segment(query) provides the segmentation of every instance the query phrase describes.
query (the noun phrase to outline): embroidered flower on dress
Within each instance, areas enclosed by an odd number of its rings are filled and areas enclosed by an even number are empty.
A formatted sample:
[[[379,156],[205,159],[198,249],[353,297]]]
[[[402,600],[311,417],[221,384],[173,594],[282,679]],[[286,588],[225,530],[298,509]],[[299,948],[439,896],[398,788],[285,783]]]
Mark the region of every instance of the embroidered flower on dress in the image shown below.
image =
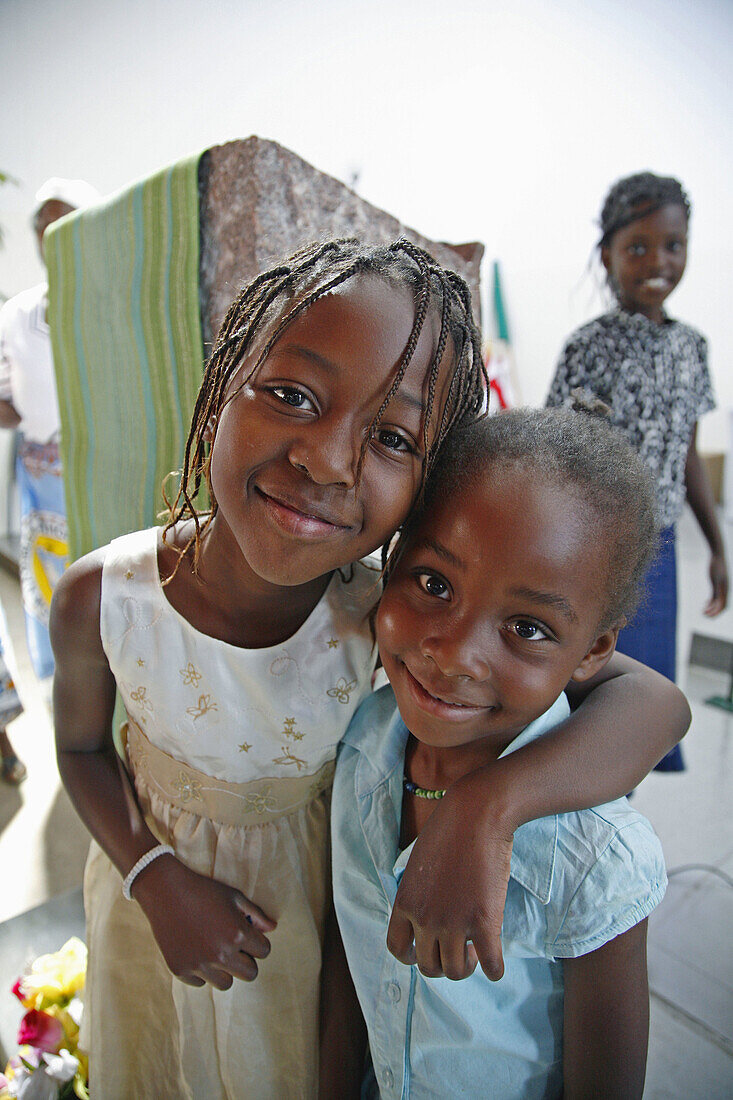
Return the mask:
[[[328,696],[336,699],[343,704],[348,704],[351,691],[355,688],[357,683],[356,678],[348,683],[344,677],[340,677],[335,686],[327,691]]]
[[[185,669],[180,669],[179,674],[181,675],[184,685],[192,685],[198,688],[198,684],[203,675],[198,672],[194,665],[189,661]]]
[[[194,718],[195,720],[203,716],[210,711],[218,710],[218,704],[212,699],[210,694],[202,694],[199,698],[197,705],[186,708],[186,712]]]
[[[153,708],[152,702],[147,697],[147,690],[145,686],[142,685],[131,692],[131,699],[139,705],[143,709],[152,712]]]
[[[339,644],[339,640],[334,638],[330,638],[327,643],[329,649],[334,649],[338,648]]]
[[[202,800],[201,787],[201,782],[192,777],[181,769],[177,780],[172,784],[174,789],[179,793],[181,800],[185,803],[191,800]]]
[[[287,746],[281,746],[283,755],[277,758],[273,758],[273,763],[285,765],[295,764],[298,771],[303,770],[306,766],[306,761],[294,755]]]
[[[245,801],[247,808],[252,811],[262,814],[266,812],[273,812],[277,810],[277,801],[271,793],[273,787],[269,785],[260,792],[246,796]]]

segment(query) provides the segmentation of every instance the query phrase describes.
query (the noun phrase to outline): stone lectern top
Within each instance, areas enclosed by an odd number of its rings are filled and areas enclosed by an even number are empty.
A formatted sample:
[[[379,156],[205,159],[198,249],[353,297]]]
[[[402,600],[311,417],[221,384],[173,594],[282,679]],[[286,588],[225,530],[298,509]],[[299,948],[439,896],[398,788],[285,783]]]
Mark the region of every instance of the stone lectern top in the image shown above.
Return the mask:
[[[387,243],[403,235],[430,253],[438,262],[462,275],[470,285],[477,321],[479,317],[479,268],[484,246],[477,243],[454,245],[431,241],[363,199],[338,180],[321,172],[282,145],[255,136],[211,148],[202,156],[199,169],[201,237],[200,285],[204,342],[208,348],[238,288],[296,249],[315,240],[354,236],[373,243]]]

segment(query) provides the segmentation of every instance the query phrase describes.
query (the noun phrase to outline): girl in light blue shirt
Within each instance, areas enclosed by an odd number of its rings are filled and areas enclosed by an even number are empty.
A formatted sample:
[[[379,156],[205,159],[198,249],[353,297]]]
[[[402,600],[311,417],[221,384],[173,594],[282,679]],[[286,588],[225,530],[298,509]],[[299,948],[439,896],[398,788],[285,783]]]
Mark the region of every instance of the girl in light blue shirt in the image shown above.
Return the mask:
[[[480,969],[461,982],[467,959],[436,958],[420,969],[397,961],[387,949],[387,928],[395,895],[413,843],[447,789],[472,770],[541,736],[569,712],[564,690],[593,678],[610,658],[656,543],[653,488],[643,465],[613,429],[585,412],[520,410],[480,422],[456,435],[426,490],[424,507],[401,533],[375,623],[381,658],[390,683],[361,705],[340,748],[332,809],[334,898],[345,958],[334,922],[324,962],[321,1096],[365,1095],[386,1097],[599,1098],[642,1096],[648,1035],[646,918],[665,893],[666,878],[660,845],[650,825],[622,799],[595,809],[540,818],[516,830],[502,938],[506,969],[501,982],[491,983]],[[372,1066],[361,1082],[367,1036]]]

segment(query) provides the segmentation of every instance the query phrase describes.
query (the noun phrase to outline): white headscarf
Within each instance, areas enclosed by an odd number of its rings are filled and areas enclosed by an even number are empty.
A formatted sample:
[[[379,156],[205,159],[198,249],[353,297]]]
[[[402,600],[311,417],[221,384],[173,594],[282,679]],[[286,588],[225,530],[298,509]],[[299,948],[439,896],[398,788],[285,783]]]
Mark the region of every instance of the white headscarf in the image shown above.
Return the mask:
[[[38,190],[35,196],[35,213],[49,201],[56,200],[64,203],[76,209],[82,209],[97,202],[101,196],[95,188],[83,180],[52,177],[45,182]]]

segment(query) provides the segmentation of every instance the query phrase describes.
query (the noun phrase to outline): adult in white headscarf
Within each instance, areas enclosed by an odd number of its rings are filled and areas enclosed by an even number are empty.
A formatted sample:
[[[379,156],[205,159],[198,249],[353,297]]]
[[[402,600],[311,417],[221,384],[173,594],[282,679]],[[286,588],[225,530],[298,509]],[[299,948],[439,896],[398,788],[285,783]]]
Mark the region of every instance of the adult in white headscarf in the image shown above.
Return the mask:
[[[60,421],[49,329],[47,322],[48,287],[45,281],[9,299],[0,310],[0,427],[18,428],[16,471],[20,497],[21,529],[20,569],[29,653],[37,675],[44,680],[53,674],[53,660],[48,635],[48,611],[54,586],[67,563],[67,529],[59,446]],[[99,193],[84,181],[54,177],[46,181],[36,194],[32,222],[42,260],[44,256],[43,239],[46,228],[61,217],[98,201]],[[2,757],[2,778],[17,783],[24,779],[25,769],[13,751],[5,727],[10,719],[3,716],[3,682],[0,676],[0,753]],[[12,666],[12,654],[8,653],[9,639],[4,637],[5,660]]]

